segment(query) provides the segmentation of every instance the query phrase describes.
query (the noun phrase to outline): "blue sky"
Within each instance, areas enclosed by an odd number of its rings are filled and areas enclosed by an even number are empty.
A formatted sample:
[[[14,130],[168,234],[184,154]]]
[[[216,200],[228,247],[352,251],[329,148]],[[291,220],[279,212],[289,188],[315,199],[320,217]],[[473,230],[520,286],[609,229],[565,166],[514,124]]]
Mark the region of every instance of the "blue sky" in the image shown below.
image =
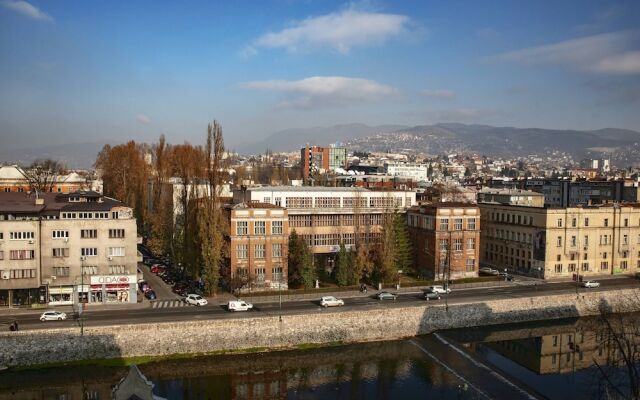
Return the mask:
[[[620,1],[387,1],[351,2],[278,0],[249,2],[207,1],[174,2],[162,1],[32,1],[0,0],[0,139],[7,148],[94,141],[155,140],[163,132],[172,143],[203,141],[207,122],[215,118],[222,122],[228,147],[260,139],[277,130],[349,123],[417,125],[451,121],[525,127],[592,129],[614,127],[640,129],[640,1]]]

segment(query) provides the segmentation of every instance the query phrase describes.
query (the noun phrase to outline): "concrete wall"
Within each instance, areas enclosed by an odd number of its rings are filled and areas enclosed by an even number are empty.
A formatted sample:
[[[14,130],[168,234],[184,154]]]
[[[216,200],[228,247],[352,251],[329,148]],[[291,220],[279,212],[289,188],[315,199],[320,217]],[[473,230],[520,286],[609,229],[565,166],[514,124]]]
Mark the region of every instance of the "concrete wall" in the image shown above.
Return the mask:
[[[583,293],[578,300],[574,294],[502,300],[452,305],[447,312],[443,303],[426,303],[420,306],[380,308],[343,312],[324,310],[302,315],[285,315],[280,323],[277,316],[258,316],[250,313],[244,314],[244,318],[185,322],[110,326],[85,328],[85,337],[80,337],[78,328],[54,329],[0,333],[0,365],[20,366],[93,359],[197,353],[263,348],[280,348],[310,343],[357,342],[400,339],[443,329],[573,317],[598,314],[599,307],[604,306],[614,312],[640,311],[640,289],[630,289],[608,292]]]

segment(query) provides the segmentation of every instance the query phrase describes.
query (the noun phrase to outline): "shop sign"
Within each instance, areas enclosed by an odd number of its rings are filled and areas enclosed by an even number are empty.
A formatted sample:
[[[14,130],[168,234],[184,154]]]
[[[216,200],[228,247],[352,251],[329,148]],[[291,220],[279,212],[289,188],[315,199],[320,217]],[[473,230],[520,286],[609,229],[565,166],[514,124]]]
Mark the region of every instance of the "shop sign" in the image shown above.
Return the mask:
[[[136,281],[136,275],[110,275],[108,276],[91,276],[91,282],[90,280],[91,285],[97,285],[108,284],[106,285],[114,284],[123,285],[134,284]]]

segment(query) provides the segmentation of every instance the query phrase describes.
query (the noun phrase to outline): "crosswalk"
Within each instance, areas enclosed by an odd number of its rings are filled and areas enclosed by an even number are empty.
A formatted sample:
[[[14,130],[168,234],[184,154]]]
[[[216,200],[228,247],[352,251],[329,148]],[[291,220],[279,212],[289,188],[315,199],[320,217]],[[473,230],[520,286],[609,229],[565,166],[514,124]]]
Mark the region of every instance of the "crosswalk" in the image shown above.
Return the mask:
[[[184,307],[189,306],[188,304],[181,300],[156,300],[151,302],[151,308],[165,308],[180,307]]]

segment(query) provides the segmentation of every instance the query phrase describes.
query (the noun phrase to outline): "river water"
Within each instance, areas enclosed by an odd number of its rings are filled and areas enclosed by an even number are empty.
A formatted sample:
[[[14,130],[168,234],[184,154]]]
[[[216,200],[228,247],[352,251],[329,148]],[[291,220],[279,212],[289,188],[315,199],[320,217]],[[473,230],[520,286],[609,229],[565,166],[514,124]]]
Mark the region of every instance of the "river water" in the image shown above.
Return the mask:
[[[154,362],[140,365],[139,369],[153,385],[153,394],[168,399],[411,399],[417,398],[452,399],[516,398],[506,388],[527,398],[572,399],[604,398],[608,394],[628,394],[630,390],[624,371],[616,356],[617,346],[606,333],[609,328],[596,318],[543,323],[513,325],[479,329],[450,331],[401,341],[359,344],[326,348],[240,355],[216,356]],[[130,370],[124,366],[106,367],[84,366],[0,372],[0,399],[57,399],[61,400],[110,399],[114,388]],[[639,325],[637,315],[622,324]],[[605,375],[613,384],[607,385]]]

